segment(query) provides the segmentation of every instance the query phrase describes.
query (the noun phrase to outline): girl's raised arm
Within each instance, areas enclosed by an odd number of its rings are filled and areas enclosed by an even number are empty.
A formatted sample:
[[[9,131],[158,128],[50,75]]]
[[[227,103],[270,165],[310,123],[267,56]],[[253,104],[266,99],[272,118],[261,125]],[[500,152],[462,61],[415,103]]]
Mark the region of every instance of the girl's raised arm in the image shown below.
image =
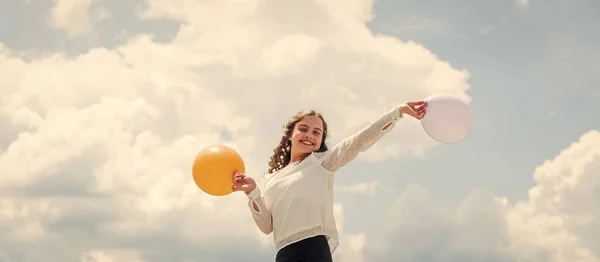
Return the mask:
[[[425,112],[426,102],[420,101],[418,102],[409,102],[404,105],[394,109],[381,116],[370,124],[353,135],[343,140],[336,145],[324,156],[322,166],[331,171],[335,171],[342,167],[357,157],[359,153],[364,152],[370,148],[386,134],[392,130],[396,122],[406,114],[410,115],[418,119],[424,118]]]

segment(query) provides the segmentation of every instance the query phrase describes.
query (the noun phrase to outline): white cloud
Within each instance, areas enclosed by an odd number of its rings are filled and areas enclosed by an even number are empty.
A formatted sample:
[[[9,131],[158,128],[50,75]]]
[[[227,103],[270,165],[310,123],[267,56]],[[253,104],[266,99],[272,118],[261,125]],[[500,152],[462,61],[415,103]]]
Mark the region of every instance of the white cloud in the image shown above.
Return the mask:
[[[517,0],[517,3],[520,5],[524,6],[529,4],[529,0]]]
[[[411,187],[399,197],[390,209],[385,229],[387,233],[387,248],[382,250],[368,246],[370,260],[377,261],[524,261],[538,262],[545,261],[559,262],[576,261],[595,262],[600,261],[600,242],[597,237],[600,233],[600,155],[600,131],[590,131],[552,160],[547,161],[536,169],[534,176],[536,185],[529,191],[529,200],[510,205],[505,198],[497,197],[484,189],[475,189],[454,212],[436,209],[432,204],[426,190],[419,187]]]
[[[512,227],[510,232],[514,235],[515,247],[527,258],[547,254],[559,261],[600,261],[600,241],[597,237],[600,233],[600,167],[600,131],[590,131],[582,136],[581,139],[559,154],[555,159],[547,161],[536,169],[534,176],[536,184],[529,192],[529,202],[516,204],[509,216]]]
[[[257,176],[264,171],[270,153],[281,135],[280,127],[293,113],[306,108],[315,108],[324,113],[331,127],[333,143],[356,131],[403,101],[422,98],[443,91],[466,97],[468,73],[452,67],[418,44],[402,42],[390,37],[372,35],[364,23],[371,18],[371,3],[363,1],[283,1],[267,5],[262,1],[153,1],[140,12],[144,18],[169,18],[184,21],[172,43],[157,43],[148,35],[138,35],[112,50],[97,48],[75,57],[53,54],[24,59],[0,45],[0,67],[10,70],[0,81],[0,118],[3,124],[0,136],[1,237],[8,240],[0,256],[19,261],[38,261],[55,251],[60,261],[194,261],[201,257],[218,261],[238,261],[243,258],[272,259],[270,236],[262,236],[254,226],[242,195],[211,197],[201,193],[191,178],[191,162],[202,147],[215,143],[228,143],[245,157],[250,175]],[[421,154],[436,144],[423,133],[417,121],[406,119],[378,145],[358,160],[379,161],[408,154]],[[89,16],[96,1],[75,2],[57,1],[52,10],[54,25],[75,36],[90,30],[95,20]],[[339,256],[357,259],[366,239],[364,233],[343,234]],[[249,243],[230,253],[231,241]],[[298,9],[307,11],[299,16]],[[343,215],[337,219],[343,224]]]
[[[344,227],[345,223],[344,210],[343,205],[338,203],[334,205],[334,214],[336,218],[337,225],[338,231],[340,235],[340,242],[338,247],[336,251],[333,255],[333,261],[354,262],[364,262],[363,253],[363,249],[365,245],[365,233],[350,234],[346,233]]]
[[[89,32],[92,28],[94,24],[110,17],[110,12],[105,8],[101,6],[93,5],[99,2],[98,0],[53,0],[53,6],[49,13],[49,25],[54,28],[66,31],[69,38],[73,38],[82,34]]]
[[[500,201],[484,190],[480,189],[476,190],[452,213],[436,209],[432,204],[425,189],[418,187],[411,187],[398,198],[391,207],[387,217],[385,246],[382,250],[368,247],[368,261],[508,261],[510,253],[505,253],[508,248],[505,244],[508,239],[506,229],[505,209]]]

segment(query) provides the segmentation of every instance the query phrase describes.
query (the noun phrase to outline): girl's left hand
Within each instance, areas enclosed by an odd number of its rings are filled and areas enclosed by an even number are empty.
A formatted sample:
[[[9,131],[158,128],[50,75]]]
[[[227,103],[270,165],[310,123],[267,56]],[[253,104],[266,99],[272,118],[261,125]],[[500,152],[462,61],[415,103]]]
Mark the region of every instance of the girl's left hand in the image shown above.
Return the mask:
[[[401,116],[402,115],[406,114],[415,118],[416,119],[421,120],[426,114],[426,110],[427,102],[423,101],[416,101],[414,102],[407,102],[399,108]]]

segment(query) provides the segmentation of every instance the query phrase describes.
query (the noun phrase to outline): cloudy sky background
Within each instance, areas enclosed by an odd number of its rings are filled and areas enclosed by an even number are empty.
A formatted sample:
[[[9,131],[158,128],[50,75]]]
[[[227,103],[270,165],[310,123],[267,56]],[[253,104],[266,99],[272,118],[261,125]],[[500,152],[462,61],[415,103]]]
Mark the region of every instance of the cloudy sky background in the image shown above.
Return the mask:
[[[499,1],[400,1],[328,0],[303,1],[231,0],[209,1],[177,0],[0,0],[0,262],[33,261],[207,261],[272,261],[274,256],[271,236],[261,235],[253,223],[242,194],[214,198],[201,193],[191,178],[191,163],[198,150],[210,144],[223,143],[238,149],[246,161],[249,175],[260,176],[289,116],[307,107],[322,111],[331,127],[331,145],[356,131],[398,103],[448,92],[470,101],[476,120],[469,139],[453,145],[440,145],[426,136],[416,119],[403,119],[381,142],[337,174],[336,213],[342,237],[335,261],[464,261],[600,262],[600,123],[596,112],[600,112],[600,4],[596,0]]]

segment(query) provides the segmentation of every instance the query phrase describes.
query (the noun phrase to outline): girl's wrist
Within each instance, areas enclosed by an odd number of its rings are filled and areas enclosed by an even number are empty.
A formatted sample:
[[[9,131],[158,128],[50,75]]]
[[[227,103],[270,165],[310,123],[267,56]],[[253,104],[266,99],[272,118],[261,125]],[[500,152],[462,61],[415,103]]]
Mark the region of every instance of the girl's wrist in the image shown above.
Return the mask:
[[[408,107],[406,104],[404,104],[398,107],[398,109],[399,113],[401,117],[405,114],[407,113]]]

